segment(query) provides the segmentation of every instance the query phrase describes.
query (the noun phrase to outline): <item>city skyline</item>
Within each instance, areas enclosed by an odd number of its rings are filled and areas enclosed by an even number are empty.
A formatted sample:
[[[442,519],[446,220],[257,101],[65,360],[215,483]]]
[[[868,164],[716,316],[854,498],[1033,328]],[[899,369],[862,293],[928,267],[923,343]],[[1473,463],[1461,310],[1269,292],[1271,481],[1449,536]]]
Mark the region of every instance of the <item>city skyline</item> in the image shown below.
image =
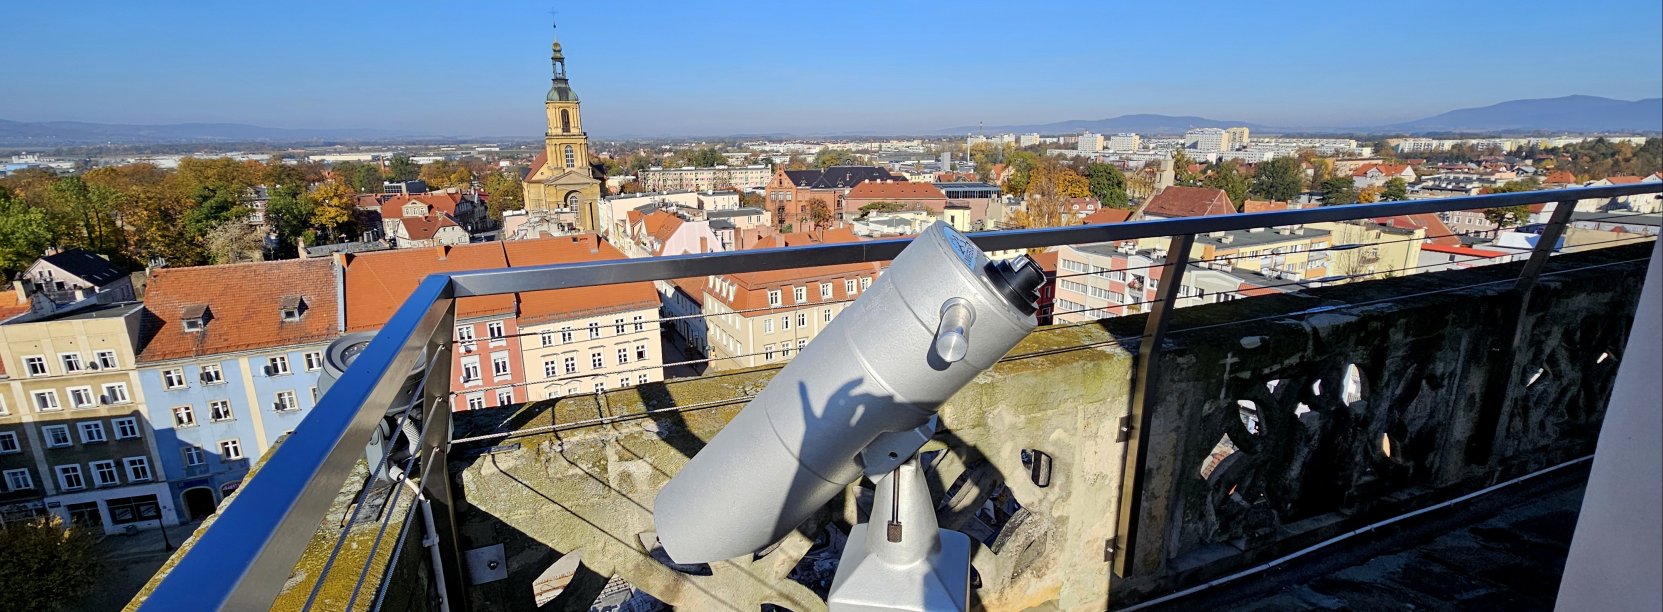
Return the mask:
[[[1033,124],[1141,113],[1184,115],[1289,127],[1381,125],[1510,100],[1583,94],[1630,100],[1663,96],[1663,54],[1634,51],[1663,49],[1656,3],[1594,2],[1568,14],[1525,14],[1501,4],[1415,5],[1405,12],[1337,13],[1319,4],[1213,7],[1204,20],[1168,7],[1082,5],[1008,15],[993,3],[955,4],[953,9],[863,4],[835,12],[796,6],[654,6],[652,12],[626,15],[574,4],[555,8],[573,87],[589,107],[585,126],[596,136],[685,136],[733,134],[927,133],[963,125]],[[530,137],[541,131],[542,114],[532,101],[547,88],[550,10],[532,3],[467,13],[430,3],[275,6],[245,5],[174,9],[96,3],[90,7],[16,6],[1,29],[14,43],[9,81],[28,84],[29,95],[0,99],[0,120],[147,124],[226,122],[285,128],[392,130],[432,135]],[[1473,24],[1514,37],[1494,42],[1474,39]],[[1245,58],[1230,49],[1253,48]]]

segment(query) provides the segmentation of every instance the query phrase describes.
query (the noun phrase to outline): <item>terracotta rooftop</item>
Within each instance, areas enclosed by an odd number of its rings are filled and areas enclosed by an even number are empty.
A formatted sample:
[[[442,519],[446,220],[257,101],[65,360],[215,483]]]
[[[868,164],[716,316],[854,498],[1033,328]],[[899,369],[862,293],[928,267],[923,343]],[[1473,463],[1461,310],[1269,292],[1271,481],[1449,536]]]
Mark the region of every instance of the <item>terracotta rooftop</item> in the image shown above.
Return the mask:
[[[1104,207],[1091,214],[1086,216],[1082,221],[1086,224],[1097,224],[1118,223],[1127,221],[1133,211],[1122,209]]]
[[[519,323],[521,327],[554,321],[593,316],[599,314],[631,310],[656,309],[659,305],[658,294],[650,281],[616,285],[524,292],[519,294]],[[580,234],[532,240],[503,241],[509,265],[515,267],[625,259],[621,252],[594,234]]]
[[[1241,212],[1246,213],[1266,212],[1271,211],[1288,210],[1290,207],[1290,203],[1285,201],[1278,201],[1245,199]]]
[[[381,327],[410,295],[426,276],[433,273],[502,268],[508,266],[501,243],[414,248],[343,256],[347,261],[345,283],[347,331],[373,330]],[[489,296],[467,297],[458,300],[456,316],[457,320],[496,314],[513,314],[515,301],[511,294]]]
[[[404,217],[399,220],[411,240],[426,240],[431,239],[442,229],[446,227],[460,227],[448,214],[441,214],[419,217]]]
[[[1638,183],[1642,181],[1644,177],[1636,176],[1611,176],[1604,179],[1608,182],[1614,185],[1629,184]]]
[[[1376,223],[1400,229],[1412,230],[1417,229],[1424,229],[1427,243],[1436,245],[1457,246],[1462,244],[1460,237],[1435,214],[1429,213],[1393,216],[1374,219]]]
[[[383,219],[406,217],[404,213],[404,206],[409,203],[414,202],[422,204],[426,207],[423,215],[429,215],[439,211],[452,216],[457,215],[457,208],[463,198],[461,193],[453,192],[440,192],[434,193],[411,195],[397,195],[389,197],[379,205]]]
[[[1205,187],[1171,186],[1163,190],[1148,201],[1142,211],[1143,215],[1158,215],[1165,218],[1182,217],[1196,217],[1235,213],[1236,210],[1223,190],[1215,188]]]
[[[548,155],[546,149],[542,149],[533,159],[529,166],[529,171],[526,176],[520,178],[523,180],[536,175],[547,162]]]
[[[1549,184],[1573,184],[1579,182],[1574,174],[1568,171],[1561,170],[1555,171],[1547,175],[1544,183]]]
[[[850,199],[907,200],[946,200],[945,194],[931,183],[920,183],[901,181],[877,181],[869,180],[855,185],[846,197]]]
[[[846,294],[843,279],[860,279],[867,276],[874,279],[887,262],[868,262],[726,275],[722,277],[736,285],[732,300],[713,290],[708,291],[714,298],[736,310],[742,311],[768,308],[767,294],[768,290],[780,290],[782,294],[782,305],[779,310],[801,308],[791,297],[791,287],[807,286],[807,305],[851,299],[858,296],[860,289],[854,294]],[[763,237],[754,248],[771,248],[861,241],[848,227],[817,232],[805,232]],[[832,284],[832,296],[821,299],[818,284],[827,281]],[[746,312],[742,316],[761,316],[777,310]]]
[[[652,238],[660,245],[666,243],[684,223],[680,216],[661,210],[644,215],[640,220],[644,233]]]
[[[1351,174],[1355,177],[1366,177],[1370,170],[1377,170],[1382,174],[1388,176],[1398,176],[1410,167],[1405,164],[1397,164],[1369,163],[1358,166]]]
[[[1490,258],[1506,256],[1508,253],[1492,250],[1480,249],[1458,245],[1427,244],[1422,246],[1422,250],[1451,254],[1467,255],[1474,257]]]
[[[143,362],[324,342],[338,335],[338,309],[335,265],[332,259],[299,259],[289,260],[180,268],[164,268],[153,271],[147,284],[138,361]],[[202,331],[186,331],[181,320],[194,316],[207,318]],[[284,321],[284,306],[299,307],[299,320]]]

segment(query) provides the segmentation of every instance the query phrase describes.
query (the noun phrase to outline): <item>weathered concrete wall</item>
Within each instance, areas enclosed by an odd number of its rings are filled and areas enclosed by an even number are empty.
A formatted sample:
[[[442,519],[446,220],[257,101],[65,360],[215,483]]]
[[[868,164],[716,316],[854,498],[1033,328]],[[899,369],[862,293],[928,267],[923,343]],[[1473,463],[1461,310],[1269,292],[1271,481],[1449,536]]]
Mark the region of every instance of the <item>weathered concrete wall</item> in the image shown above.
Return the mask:
[[[983,583],[976,595],[988,610],[1020,610],[1048,604],[1064,610],[1106,608],[1109,569],[1102,556],[1121,469],[1113,429],[1127,408],[1131,358],[1099,325],[1091,324],[1038,330],[997,367],[977,378],[942,410],[944,431],[932,448],[947,449],[934,464],[935,490],[955,493],[938,514],[944,528],[966,527],[989,497],[999,492],[1023,506],[1022,519],[1005,521],[997,539],[999,552],[979,545],[972,561]],[[586,606],[606,577],[614,574],[679,609],[751,611],[768,602],[800,612],[825,609],[822,596],[786,576],[809,549],[818,524],[806,525],[775,550],[755,560],[741,559],[713,564],[705,577],[679,572],[654,559],[638,536],[653,529],[650,511],[657,491],[742,405],[729,403],[516,437],[494,443],[520,447],[452,462],[467,504],[461,515],[465,549],[503,543],[509,578],[472,588],[473,601],[493,608],[531,609],[533,579],[560,555],[581,549],[589,575],[579,575],[568,608]],[[486,431],[506,426],[520,430],[590,419],[642,414],[645,409],[692,405],[755,394],[777,370],[761,369],[607,393],[600,402],[588,397],[530,406],[508,417],[488,411],[465,416],[465,425]],[[1022,449],[1038,449],[1053,458],[1052,480],[1044,489],[1033,484],[1022,461]],[[854,490],[825,515],[843,530],[858,513]]]

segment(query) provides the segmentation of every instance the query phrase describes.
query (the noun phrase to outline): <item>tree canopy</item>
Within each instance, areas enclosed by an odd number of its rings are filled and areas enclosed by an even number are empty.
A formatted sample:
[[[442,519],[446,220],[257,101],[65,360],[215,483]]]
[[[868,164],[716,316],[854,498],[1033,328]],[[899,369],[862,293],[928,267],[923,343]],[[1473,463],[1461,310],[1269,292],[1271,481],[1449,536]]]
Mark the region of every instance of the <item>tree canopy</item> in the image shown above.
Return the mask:
[[[1085,173],[1092,197],[1097,198],[1102,206],[1125,209],[1130,207],[1127,189],[1127,180],[1125,175],[1118,167],[1111,164],[1097,163],[1091,163],[1086,166]]]
[[[1305,179],[1299,158],[1293,157],[1278,157],[1271,160],[1257,164],[1248,192],[1252,197],[1276,201],[1294,201],[1302,191]]]
[[[1337,176],[1326,179],[1320,184],[1319,188],[1323,198],[1323,206],[1353,204],[1358,202],[1359,196],[1351,177]]]
[[[81,599],[88,590],[95,588],[100,578],[100,566],[93,538],[86,529],[74,527],[67,528],[60,519],[12,522],[0,529],[0,551],[5,551],[6,562],[0,565],[0,580],[5,586],[0,592],[0,609],[20,611],[48,611],[61,609]]]
[[[816,155],[813,162],[814,167],[823,169],[834,166],[842,166],[859,164],[859,160],[852,152],[843,149],[827,148],[819,151]]]
[[[1240,211],[1249,191],[1249,180],[1239,162],[1232,160],[1227,160],[1210,166],[1201,180],[1203,186],[1224,190],[1235,207]]]

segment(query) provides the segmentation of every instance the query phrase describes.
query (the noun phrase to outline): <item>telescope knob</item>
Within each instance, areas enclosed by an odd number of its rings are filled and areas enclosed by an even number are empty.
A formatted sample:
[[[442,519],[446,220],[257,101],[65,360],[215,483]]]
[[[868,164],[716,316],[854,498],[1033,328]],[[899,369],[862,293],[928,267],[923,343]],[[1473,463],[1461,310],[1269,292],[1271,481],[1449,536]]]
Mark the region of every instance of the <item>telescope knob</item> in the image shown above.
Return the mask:
[[[933,348],[937,356],[947,363],[954,363],[964,359],[968,350],[968,329],[974,320],[974,313],[969,302],[961,297],[953,297],[943,304],[941,319],[936,332]]]

